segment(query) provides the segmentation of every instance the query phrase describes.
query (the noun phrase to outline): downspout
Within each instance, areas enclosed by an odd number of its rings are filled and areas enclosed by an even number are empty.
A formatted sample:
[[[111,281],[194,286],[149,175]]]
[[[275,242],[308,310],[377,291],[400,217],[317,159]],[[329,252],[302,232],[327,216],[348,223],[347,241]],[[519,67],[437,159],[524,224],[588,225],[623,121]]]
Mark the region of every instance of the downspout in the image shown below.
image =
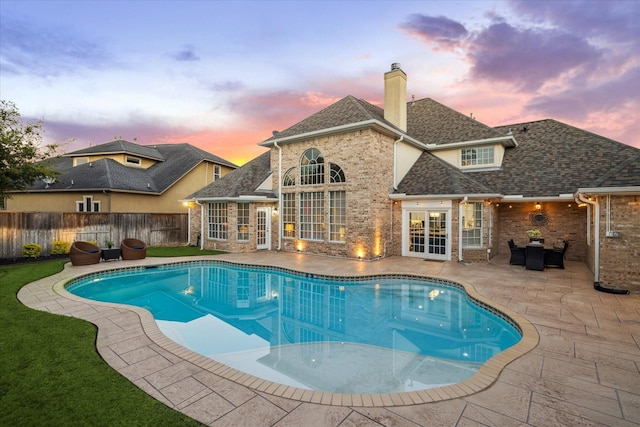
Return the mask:
[[[458,260],[459,262],[463,262],[462,242],[462,234],[463,230],[462,215],[463,203],[467,202],[468,198],[468,196],[464,196],[463,200],[459,203],[459,214],[458,221],[459,225],[458,230],[458,251],[459,255],[458,256]]]
[[[282,176],[282,149],[276,140],[273,145],[278,149],[278,229],[277,233],[278,239],[278,243],[277,250],[279,251],[281,250],[282,234]]]
[[[204,205],[198,202],[197,199],[194,199],[196,205],[200,206],[201,210],[201,219],[200,242],[200,249],[204,251],[204,226],[205,222],[204,217]]]
[[[576,202],[578,203],[582,202],[593,206],[595,210],[594,215],[595,216],[594,221],[594,289],[604,292],[615,294],[629,294],[629,291],[620,289],[608,288],[600,286],[599,279],[600,257],[600,228],[599,203],[584,197],[582,193],[576,193]],[[590,226],[588,218],[587,229],[590,232]]]
[[[189,204],[187,205],[188,209],[188,240],[185,246],[190,246],[191,242],[191,208]]]

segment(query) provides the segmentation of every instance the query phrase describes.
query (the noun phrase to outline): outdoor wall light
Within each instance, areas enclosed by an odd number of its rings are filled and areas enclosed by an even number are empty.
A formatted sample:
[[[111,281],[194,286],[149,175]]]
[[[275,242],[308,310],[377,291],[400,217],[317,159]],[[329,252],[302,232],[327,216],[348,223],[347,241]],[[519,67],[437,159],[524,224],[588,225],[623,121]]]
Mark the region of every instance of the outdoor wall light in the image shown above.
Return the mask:
[[[537,210],[541,209],[541,204],[538,202],[536,202],[535,206],[535,210],[536,208]]]

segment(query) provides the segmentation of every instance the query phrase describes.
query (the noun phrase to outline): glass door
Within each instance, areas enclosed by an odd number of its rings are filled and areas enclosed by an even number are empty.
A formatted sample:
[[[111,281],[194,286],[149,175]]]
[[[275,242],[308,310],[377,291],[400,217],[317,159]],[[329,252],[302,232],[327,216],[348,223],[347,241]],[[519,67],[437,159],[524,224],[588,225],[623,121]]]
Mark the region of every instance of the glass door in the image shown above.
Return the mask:
[[[414,210],[406,212],[405,218],[408,226],[405,230],[403,254],[407,256],[414,256],[428,259],[445,260],[449,260],[448,210],[432,210],[426,209],[424,210]]]
[[[408,241],[409,245],[409,253],[417,255],[425,253],[425,222],[426,212],[409,212],[409,237]]]
[[[257,217],[256,224],[256,250],[270,249],[270,222],[269,220],[270,208],[257,208],[256,213]]]
[[[434,258],[441,258],[439,255],[447,256],[447,243],[448,239],[447,230],[447,213],[444,211],[429,211],[428,234],[429,237],[428,242],[428,253],[431,255],[435,255]]]

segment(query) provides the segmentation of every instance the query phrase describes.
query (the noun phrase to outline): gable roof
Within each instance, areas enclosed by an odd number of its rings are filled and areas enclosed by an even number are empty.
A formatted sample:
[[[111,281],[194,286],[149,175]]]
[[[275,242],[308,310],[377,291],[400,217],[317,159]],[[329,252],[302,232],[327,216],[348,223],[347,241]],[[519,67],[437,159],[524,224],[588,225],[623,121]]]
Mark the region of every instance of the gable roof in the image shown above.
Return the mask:
[[[423,154],[399,184],[397,192],[409,195],[425,194],[477,195],[491,193],[507,196],[538,197],[555,197],[574,194],[580,188],[632,186],[640,186],[640,150],[635,148],[554,120],[543,120],[497,127],[496,131],[503,134],[512,129],[519,146],[506,149],[501,167],[497,170],[463,171],[443,162],[440,168],[433,167],[433,161]],[[478,185],[475,190],[471,185],[465,189],[454,179],[456,170]]]
[[[276,198],[276,194],[272,191],[262,191],[257,189],[265,180],[271,176],[270,151],[267,151],[239,168],[229,173],[220,179],[215,181],[187,197],[188,200],[225,199],[236,199],[241,197]]]
[[[165,160],[160,151],[156,149],[156,146],[145,146],[133,143],[123,140],[115,140],[113,141],[98,145],[89,147],[72,152],[64,154],[63,157],[71,157],[95,155],[122,154],[126,153],[158,161],[163,161]]]
[[[25,191],[71,191],[104,190],[160,194],[169,188],[200,163],[205,161],[230,167],[237,168],[234,164],[189,144],[165,144],[154,146],[141,146],[125,141],[113,141],[108,143],[69,153],[62,157],[48,160],[52,168],[60,173],[53,184],[48,185],[40,180]],[[73,167],[73,157],[77,155],[104,155],[118,153],[128,153],[159,161],[147,169],[127,166],[108,158],[101,159]]]
[[[429,98],[407,103],[407,134],[426,144],[433,145],[442,145],[459,142],[504,137],[506,133],[490,127],[478,121]]]

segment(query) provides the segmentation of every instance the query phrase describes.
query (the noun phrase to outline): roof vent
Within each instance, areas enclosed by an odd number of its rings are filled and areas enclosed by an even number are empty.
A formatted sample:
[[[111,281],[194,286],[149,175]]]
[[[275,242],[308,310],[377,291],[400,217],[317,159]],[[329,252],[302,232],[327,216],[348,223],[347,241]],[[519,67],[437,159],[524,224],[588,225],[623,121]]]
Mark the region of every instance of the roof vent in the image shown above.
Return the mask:
[[[393,71],[400,70],[401,68],[401,64],[399,63],[392,63],[391,66],[391,71]]]
[[[152,188],[151,187],[150,183],[148,183],[147,186],[148,189]]]

